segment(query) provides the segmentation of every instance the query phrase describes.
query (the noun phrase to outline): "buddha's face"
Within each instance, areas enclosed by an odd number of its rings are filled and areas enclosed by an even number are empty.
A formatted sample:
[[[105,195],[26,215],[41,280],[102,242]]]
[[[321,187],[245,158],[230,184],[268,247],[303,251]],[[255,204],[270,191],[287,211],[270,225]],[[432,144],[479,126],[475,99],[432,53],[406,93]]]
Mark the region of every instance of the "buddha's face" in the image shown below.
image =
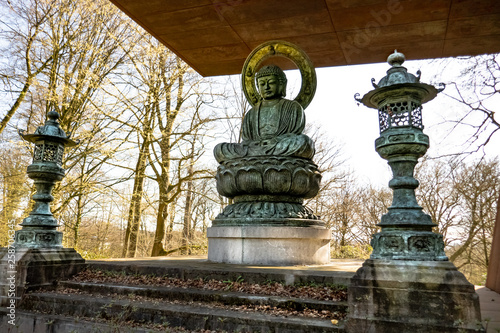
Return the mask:
[[[281,84],[276,75],[269,75],[258,78],[257,83],[259,92],[263,99],[267,100],[274,99],[281,97],[280,88],[281,88]]]

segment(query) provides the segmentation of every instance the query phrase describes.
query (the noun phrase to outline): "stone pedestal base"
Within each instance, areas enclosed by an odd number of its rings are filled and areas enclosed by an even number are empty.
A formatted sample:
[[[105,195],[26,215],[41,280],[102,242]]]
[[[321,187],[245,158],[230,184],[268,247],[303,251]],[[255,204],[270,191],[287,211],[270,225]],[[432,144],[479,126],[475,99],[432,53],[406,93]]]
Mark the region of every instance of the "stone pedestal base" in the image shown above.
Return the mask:
[[[318,265],[330,263],[330,243],[331,235],[330,230],[320,227],[291,227],[269,226],[216,226],[208,229],[207,233],[208,239],[208,261],[233,264],[264,265],[284,266],[293,265]]]
[[[345,331],[352,333],[366,332],[371,333],[401,333],[405,332],[420,333],[438,332],[442,333],[455,332],[484,332],[482,327],[478,296],[473,287],[450,261],[415,261],[393,260],[378,260],[368,259],[351,280],[349,288],[349,313]]]
[[[6,248],[0,248],[0,306],[5,306],[12,303],[13,299],[17,304],[23,295],[25,290],[52,285],[61,280],[66,279],[84,269],[86,266],[85,260],[72,248],[17,248],[9,250]]]

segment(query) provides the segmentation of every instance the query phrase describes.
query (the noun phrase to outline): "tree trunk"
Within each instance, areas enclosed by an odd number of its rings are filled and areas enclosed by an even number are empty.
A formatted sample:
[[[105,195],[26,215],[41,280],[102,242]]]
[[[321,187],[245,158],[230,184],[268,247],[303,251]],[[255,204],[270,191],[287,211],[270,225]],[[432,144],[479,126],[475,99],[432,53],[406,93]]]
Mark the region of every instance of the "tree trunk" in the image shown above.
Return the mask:
[[[191,238],[191,217],[192,195],[192,191],[193,183],[192,179],[193,169],[192,163],[189,167],[189,179],[187,183],[187,188],[185,202],[184,219],[182,245],[184,248],[184,250],[181,250],[181,254],[191,254],[191,250],[189,246]]]
[[[131,258],[135,257],[137,246],[138,233],[141,215],[141,203],[143,195],[143,189],[145,177],[147,155],[148,151],[149,139],[144,138],[139,154],[135,170],[135,175],[133,191],[129,209],[129,213],[123,251],[124,256]]]
[[[127,223],[123,245],[122,252],[122,257],[126,257],[127,255],[128,246],[129,242],[130,232],[132,221],[133,214],[134,210],[134,203],[133,199],[134,197],[132,193],[132,197],[130,202]]]
[[[166,255],[167,252],[165,250],[162,242],[165,235],[165,218],[168,214],[168,205],[165,201],[160,199],[160,201],[157,216],[156,229],[151,256],[161,256]],[[160,196],[161,198],[161,193]]]
[[[140,188],[134,193],[134,197],[132,198],[131,207],[134,210],[132,216],[129,237],[128,247],[126,256],[129,258],[134,258],[136,253],[137,246],[138,232],[140,224],[141,214],[141,204],[143,192],[143,188],[144,176],[141,176],[138,185]]]
[[[183,94],[184,80],[184,76],[187,70],[181,64],[181,60],[176,57],[177,71],[175,75],[171,75],[165,65],[166,56],[162,53],[159,60],[162,70],[161,77],[164,85],[165,91],[164,99],[165,103],[165,112],[160,112],[159,95],[154,98],[153,108],[156,112],[157,119],[161,133],[161,137],[158,143],[160,148],[161,159],[160,163],[161,167],[161,172],[156,171],[159,188],[159,206],[157,216],[157,221],[152,252],[151,256],[160,256],[167,255],[162,242],[165,235],[165,221],[168,214],[168,206],[177,194],[173,194],[175,187],[171,186],[170,170],[171,164],[171,155],[172,146],[171,142],[176,118],[179,113],[185,98]],[[174,81],[178,81],[177,92],[177,101],[174,108],[172,108],[172,98],[171,94]],[[163,116],[166,112],[166,122],[163,121]],[[176,186],[181,186],[180,181]]]
[[[73,243],[73,247],[76,249],[78,245],[79,232],[79,228],[81,224],[82,218],[82,196],[81,189],[79,195],[78,193],[77,204],[76,221],[73,230],[73,234],[74,238]]]
[[[79,183],[77,197],[77,201],[76,220],[75,225],[73,231],[74,235],[73,246],[76,249],[78,245],[79,235],[79,230],[82,220],[84,202],[83,202],[85,194],[85,183],[84,179],[85,173],[85,167],[87,159],[87,155],[83,155],[83,162],[81,166],[79,178],[78,177]]]
[[[176,201],[173,201],[169,203],[168,214],[168,218],[169,222],[166,233],[166,243],[169,245],[173,237],[173,229],[175,217],[175,211]]]

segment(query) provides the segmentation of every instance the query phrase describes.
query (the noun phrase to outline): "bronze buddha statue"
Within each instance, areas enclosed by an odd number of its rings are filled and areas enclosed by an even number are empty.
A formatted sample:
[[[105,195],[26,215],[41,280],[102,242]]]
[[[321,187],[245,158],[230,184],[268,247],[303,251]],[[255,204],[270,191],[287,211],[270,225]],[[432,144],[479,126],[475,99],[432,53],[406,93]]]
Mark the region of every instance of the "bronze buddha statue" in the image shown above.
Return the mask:
[[[302,132],[305,126],[305,115],[302,106],[296,101],[285,99],[287,79],[283,71],[278,66],[271,65],[260,68],[255,77],[259,93],[262,99],[244,116],[242,127],[242,143],[219,143],[214,150],[215,159],[220,163],[232,159],[251,156],[286,156],[312,159],[315,153],[313,141]]]

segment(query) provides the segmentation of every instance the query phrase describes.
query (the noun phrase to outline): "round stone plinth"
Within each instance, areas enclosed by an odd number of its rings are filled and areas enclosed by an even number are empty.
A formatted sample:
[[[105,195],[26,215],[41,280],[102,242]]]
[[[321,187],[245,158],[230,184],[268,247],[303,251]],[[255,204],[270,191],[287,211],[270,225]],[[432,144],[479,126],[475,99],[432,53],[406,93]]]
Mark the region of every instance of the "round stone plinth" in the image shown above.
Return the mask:
[[[329,229],[318,227],[291,227],[269,226],[217,226],[208,228],[208,260],[214,262],[234,264],[286,266],[293,265],[322,265],[330,262],[330,245],[331,233]]]

